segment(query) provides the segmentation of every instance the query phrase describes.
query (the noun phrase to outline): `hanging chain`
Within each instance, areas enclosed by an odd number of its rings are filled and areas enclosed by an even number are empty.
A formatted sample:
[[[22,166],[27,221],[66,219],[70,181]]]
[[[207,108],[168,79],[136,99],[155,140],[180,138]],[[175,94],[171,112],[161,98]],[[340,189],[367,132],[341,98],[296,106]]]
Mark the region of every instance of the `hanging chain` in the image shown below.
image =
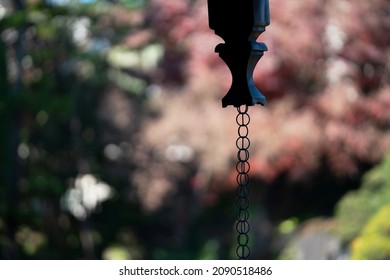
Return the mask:
[[[250,121],[250,117],[248,113],[248,105],[244,105],[243,110],[241,107],[237,107],[238,114],[236,118],[236,121],[239,126],[238,129],[238,137],[236,143],[238,149],[237,156],[238,161],[236,165],[236,169],[238,173],[237,176],[237,218],[236,228],[238,235],[237,239],[238,245],[236,252],[239,259],[246,259],[250,256],[249,239],[248,233],[250,229],[249,218],[249,176],[248,174],[250,169],[249,158],[249,151],[250,141],[248,137],[249,132],[248,127]]]

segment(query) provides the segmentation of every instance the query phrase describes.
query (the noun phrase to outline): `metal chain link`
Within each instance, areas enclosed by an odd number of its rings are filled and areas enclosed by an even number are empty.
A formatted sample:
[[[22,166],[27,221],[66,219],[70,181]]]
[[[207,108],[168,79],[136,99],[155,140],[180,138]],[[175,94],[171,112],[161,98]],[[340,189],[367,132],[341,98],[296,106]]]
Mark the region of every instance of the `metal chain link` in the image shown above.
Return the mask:
[[[248,137],[249,132],[248,127],[250,121],[250,117],[248,113],[248,105],[244,105],[243,110],[241,107],[237,107],[238,114],[236,118],[236,121],[239,126],[238,129],[238,137],[236,143],[238,149],[237,156],[238,161],[236,165],[237,175],[237,217],[236,229],[238,234],[237,240],[238,244],[236,251],[236,253],[239,259],[246,259],[250,256],[249,239],[248,233],[250,229],[249,218],[249,176],[248,174],[250,169],[249,158],[249,153],[250,141]]]

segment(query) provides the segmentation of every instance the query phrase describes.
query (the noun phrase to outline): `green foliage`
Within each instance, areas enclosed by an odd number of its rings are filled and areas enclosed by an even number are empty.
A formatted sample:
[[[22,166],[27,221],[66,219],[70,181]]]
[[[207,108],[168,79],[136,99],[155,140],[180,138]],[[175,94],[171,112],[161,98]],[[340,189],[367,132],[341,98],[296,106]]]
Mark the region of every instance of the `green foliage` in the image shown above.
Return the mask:
[[[351,259],[357,259],[390,260],[390,204],[388,204],[381,208],[369,221],[364,228],[361,235],[352,242],[351,251]]]
[[[338,232],[344,242],[349,242],[358,236],[364,226],[372,216],[375,213],[383,206],[390,202],[390,154],[382,160],[382,162],[364,175],[361,187],[357,190],[349,193],[343,197],[337,206],[336,215],[339,222]]]

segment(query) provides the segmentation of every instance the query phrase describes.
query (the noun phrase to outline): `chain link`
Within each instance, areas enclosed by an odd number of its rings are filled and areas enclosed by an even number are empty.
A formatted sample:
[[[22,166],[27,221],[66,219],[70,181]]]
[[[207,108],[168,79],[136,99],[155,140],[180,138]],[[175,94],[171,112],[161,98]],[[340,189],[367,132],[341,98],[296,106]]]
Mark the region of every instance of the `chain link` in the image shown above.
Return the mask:
[[[249,158],[249,153],[250,141],[248,137],[249,132],[248,127],[250,121],[250,117],[248,113],[248,105],[243,105],[243,108],[237,107],[238,114],[236,118],[236,121],[238,125],[238,137],[236,143],[238,149],[237,156],[238,161],[236,165],[236,169],[238,173],[237,176],[237,218],[236,228],[238,235],[237,239],[238,245],[236,252],[239,259],[246,259],[250,256],[249,240],[249,236],[248,234],[250,229],[249,218],[249,176],[248,174],[250,169]]]

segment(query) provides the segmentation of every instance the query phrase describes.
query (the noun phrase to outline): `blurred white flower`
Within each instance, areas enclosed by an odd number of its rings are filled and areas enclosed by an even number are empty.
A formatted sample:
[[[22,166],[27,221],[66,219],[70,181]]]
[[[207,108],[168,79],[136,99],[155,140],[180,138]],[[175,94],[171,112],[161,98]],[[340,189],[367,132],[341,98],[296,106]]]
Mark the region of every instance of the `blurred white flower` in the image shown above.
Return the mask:
[[[1,0],[0,3],[0,19],[1,19],[7,15],[11,14],[13,11],[13,6],[11,1],[7,0]]]
[[[189,146],[183,144],[180,144],[176,145],[169,145],[165,151],[165,156],[168,160],[172,161],[185,162],[190,162],[194,157],[194,150]]]
[[[74,21],[72,28],[73,34],[73,42],[79,47],[83,46],[84,45],[88,42],[90,41],[90,31],[91,21],[89,18],[85,17],[81,17]]]
[[[61,204],[62,208],[66,210],[79,220],[84,220],[103,202],[113,197],[114,191],[112,187],[105,183],[99,180],[94,176],[90,174],[83,174],[77,176],[72,187],[68,189],[61,199]]]
[[[341,50],[344,46],[346,42],[347,38],[346,34],[343,31],[334,21],[330,21],[330,23],[326,26],[325,35],[325,40],[327,44],[331,50],[337,52]]]

